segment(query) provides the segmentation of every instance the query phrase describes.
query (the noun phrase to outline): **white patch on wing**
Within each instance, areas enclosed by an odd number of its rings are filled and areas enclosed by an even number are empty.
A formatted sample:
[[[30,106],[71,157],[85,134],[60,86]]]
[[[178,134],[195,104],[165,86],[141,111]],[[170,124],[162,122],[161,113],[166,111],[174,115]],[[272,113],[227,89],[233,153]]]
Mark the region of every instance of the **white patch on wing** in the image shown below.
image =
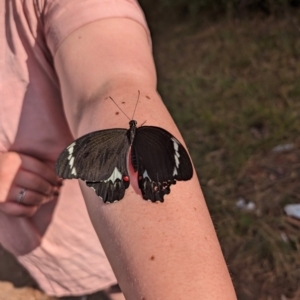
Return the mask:
[[[76,176],[77,176],[77,173],[75,167],[73,167],[71,173],[72,174]]]
[[[178,175],[177,169],[178,168],[174,167],[173,174],[172,173],[173,176]]]
[[[114,183],[116,180],[117,179],[118,179],[122,180],[122,175],[120,171],[119,171],[117,167],[116,166],[113,172],[110,177],[106,180],[103,181],[106,182],[110,181]]]
[[[73,168],[74,162],[74,155],[73,157],[74,148],[76,144],[74,141],[72,144],[71,144],[67,147],[69,155],[68,157],[70,169],[72,170],[71,173],[72,174],[77,175],[76,170],[77,169]]]
[[[179,149],[179,142],[173,137],[170,139],[173,141],[173,145],[175,152],[174,157],[176,166],[174,169],[173,176],[175,172],[175,169],[176,168],[178,169],[180,164],[179,157],[180,159],[180,155],[178,151]],[[178,174],[177,171],[176,169],[176,174]]]
[[[171,138],[171,139],[173,142],[174,147],[175,151],[178,151],[179,147],[179,141],[174,137]]]
[[[74,150],[74,146],[76,145],[76,142],[74,142],[67,147],[67,148],[70,155],[72,154]]]
[[[178,152],[175,152],[174,159],[175,157],[175,162],[177,169],[179,166],[179,157],[178,159],[179,155]]]
[[[144,180],[146,177],[149,179],[150,182],[151,180],[147,172],[147,170],[145,170],[142,176],[143,176]]]
[[[69,161],[70,168],[72,169],[74,164],[74,157],[73,155]]]

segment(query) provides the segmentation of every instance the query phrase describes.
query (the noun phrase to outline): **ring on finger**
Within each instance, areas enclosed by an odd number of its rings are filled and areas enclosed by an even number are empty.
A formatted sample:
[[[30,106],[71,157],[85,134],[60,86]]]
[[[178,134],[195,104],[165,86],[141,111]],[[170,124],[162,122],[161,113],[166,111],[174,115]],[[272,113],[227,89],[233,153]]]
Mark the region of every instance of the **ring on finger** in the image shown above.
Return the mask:
[[[17,202],[21,204],[23,203],[26,192],[26,190],[27,189],[23,188],[22,189],[18,195]]]

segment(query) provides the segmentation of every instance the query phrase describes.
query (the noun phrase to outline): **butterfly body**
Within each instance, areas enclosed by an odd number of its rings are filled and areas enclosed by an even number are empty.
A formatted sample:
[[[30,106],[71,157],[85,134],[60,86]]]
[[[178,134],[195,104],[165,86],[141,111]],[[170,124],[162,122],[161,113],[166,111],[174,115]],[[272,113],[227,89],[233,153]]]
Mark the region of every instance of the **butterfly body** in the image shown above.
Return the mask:
[[[120,200],[124,197],[125,191],[130,185],[129,173],[127,167],[127,157],[131,146],[131,162],[135,172],[138,172],[138,184],[144,199],[154,202],[164,202],[164,195],[170,194],[170,186],[176,183],[176,180],[189,180],[193,174],[193,169],[189,156],[184,148],[176,138],[167,131],[159,127],[151,126],[146,126],[136,127],[137,122],[134,120],[130,120],[129,125],[129,129],[119,128],[109,129],[92,132],[83,136],[76,140],[65,149],[58,158],[56,165],[56,172],[61,178],[70,179],[75,178],[84,180],[88,186],[92,188],[98,196],[102,198],[104,202],[111,203]]]

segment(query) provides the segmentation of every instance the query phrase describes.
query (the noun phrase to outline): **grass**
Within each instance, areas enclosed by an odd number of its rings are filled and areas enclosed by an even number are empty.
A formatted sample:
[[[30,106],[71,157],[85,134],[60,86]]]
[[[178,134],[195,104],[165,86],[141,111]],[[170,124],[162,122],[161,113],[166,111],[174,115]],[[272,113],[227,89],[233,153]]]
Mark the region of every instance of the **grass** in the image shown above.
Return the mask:
[[[299,231],[300,222],[285,216],[283,209],[284,205],[290,203],[299,203],[300,195],[299,183],[300,173],[300,89],[298,61],[300,56],[300,33],[289,18],[279,19],[270,18],[250,20],[230,20],[226,19],[198,24],[188,22],[169,25],[163,20],[152,25],[155,57],[158,69],[160,93],[183,134],[191,152],[222,247],[240,300],[274,299],[298,299],[300,295],[300,258],[298,252],[300,245]],[[254,211],[238,210],[235,202],[241,197],[256,204]],[[295,146],[293,150],[278,153],[272,152],[273,147],[291,142]]]

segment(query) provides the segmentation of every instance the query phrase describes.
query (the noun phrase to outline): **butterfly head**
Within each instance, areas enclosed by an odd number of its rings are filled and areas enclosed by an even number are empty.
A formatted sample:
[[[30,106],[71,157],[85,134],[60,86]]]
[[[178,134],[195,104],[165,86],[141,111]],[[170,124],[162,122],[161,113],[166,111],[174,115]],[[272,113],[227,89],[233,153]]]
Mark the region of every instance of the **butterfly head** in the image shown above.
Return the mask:
[[[130,129],[128,130],[127,134],[129,141],[129,142],[131,146],[135,137],[136,129],[137,122],[134,120],[130,120],[129,125],[130,125]]]
[[[129,121],[130,128],[136,127],[137,123],[138,122],[134,120],[130,120],[130,123]]]

